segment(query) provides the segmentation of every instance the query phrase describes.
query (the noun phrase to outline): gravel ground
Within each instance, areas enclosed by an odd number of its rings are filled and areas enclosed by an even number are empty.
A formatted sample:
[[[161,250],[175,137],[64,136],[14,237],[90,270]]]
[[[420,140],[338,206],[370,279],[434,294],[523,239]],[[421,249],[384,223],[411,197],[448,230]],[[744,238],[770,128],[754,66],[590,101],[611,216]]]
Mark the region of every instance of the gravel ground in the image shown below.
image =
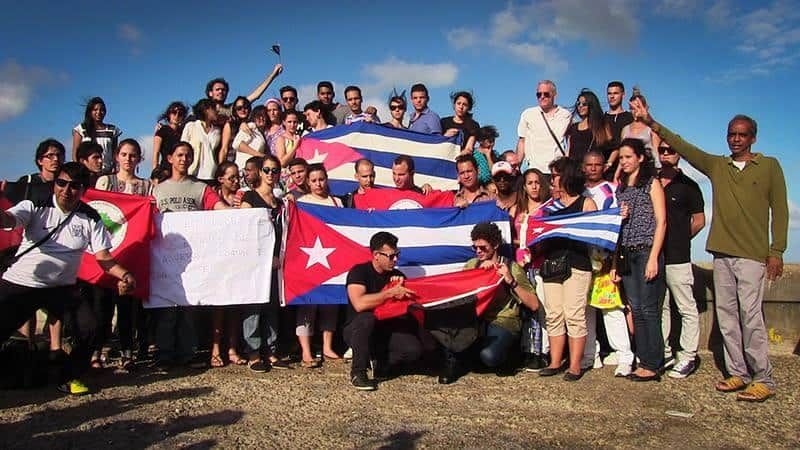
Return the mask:
[[[665,379],[659,383],[636,383],[613,377],[613,366],[591,371],[578,383],[566,383],[560,377],[544,378],[526,373],[503,377],[488,373],[468,375],[449,387],[438,385],[433,375],[407,375],[382,383],[376,392],[359,392],[347,385],[348,364],[338,362],[316,370],[299,369],[256,374],[241,366],[203,371],[179,370],[163,375],[144,368],[128,375],[104,371],[86,378],[99,392],[79,398],[67,398],[53,389],[0,391],[0,448],[258,448],[399,448],[422,447],[447,448],[594,448],[603,447],[652,448],[670,446],[689,448],[800,448],[800,396],[794,379],[800,378],[800,357],[782,356],[773,358],[779,390],[777,396],[763,404],[736,403],[734,394],[720,394],[712,388],[719,375],[711,354],[704,354],[700,370],[688,380]],[[671,410],[692,414],[690,418],[666,415]]]

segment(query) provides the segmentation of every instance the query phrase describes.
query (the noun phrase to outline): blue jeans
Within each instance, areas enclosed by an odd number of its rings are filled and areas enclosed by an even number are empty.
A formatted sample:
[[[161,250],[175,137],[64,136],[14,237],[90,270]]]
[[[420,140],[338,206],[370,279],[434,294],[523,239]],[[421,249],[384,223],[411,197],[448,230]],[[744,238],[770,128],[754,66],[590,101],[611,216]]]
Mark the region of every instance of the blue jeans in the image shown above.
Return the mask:
[[[279,316],[280,312],[279,307],[277,271],[273,271],[272,276],[270,301],[266,304],[250,305],[244,307],[244,316],[242,324],[243,339],[245,343],[245,351],[248,353],[264,353],[264,356],[277,354],[277,344],[279,325]]]
[[[490,323],[487,327],[486,334],[483,340],[482,348],[480,352],[480,359],[487,367],[495,367],[499,366],[505,362],[507,358],[509,350],[515,342],[515,335],[501,326]]]
[[[625,294],[629,301],[633,315],[634,329],[635,352],[640,361],[640,367],[653,371],[657,371],[661,368],[663,361],[663,341],[661,325],[661,316],[662,302],[666,291],[665,276],[665,268],[663,255],[658,256],[658,275],[653,279],[646,282],[644,275],[650,251],[650,248],[637,251],[629,252],[628,257],[630,268],[630,272],[622,277]]]

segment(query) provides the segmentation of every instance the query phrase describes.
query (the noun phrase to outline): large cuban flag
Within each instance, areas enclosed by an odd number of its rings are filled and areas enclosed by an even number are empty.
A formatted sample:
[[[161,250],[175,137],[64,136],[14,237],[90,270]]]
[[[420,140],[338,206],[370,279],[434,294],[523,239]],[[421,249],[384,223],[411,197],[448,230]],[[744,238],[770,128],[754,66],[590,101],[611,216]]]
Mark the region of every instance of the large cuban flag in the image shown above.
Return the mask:
[[[345,285],[347,273],[354,265],[371,260],[372,256],[369,250],[369,239],[379,231],[388,231],[398,237],[400,254],[398,267],[409,279],[460,270],[468,259],[474,257],[470,232],[475,224],[488,221],[498,224],[506,242],[510,242],[510,227],[508,214],[497,207],[494,202],[477,203],[465,209],[453,208],[437,208],[408,210],[370,211],[305,204],[291,202],[287,208],[289,217],[284,250],[284,262],[281,267],[281,301],[283,305],[312,304],[347,304]]]
[[[545,239],[560,237],[579,241],[606,249],[613,252],[616,247],[622,219],[618,207],[606,210],[547,217],[536,217],[530,216],[527,223],[526,238],[527,245],[531,246]]]
[[[367,158],[375,164],[376,178],[375,182],[376,186],[394,187],[391,170],[392,163],[397,156],[406,155],[413,158],[415,166],[415,183],[420,186],[428,183],[435,189],[444,190],[457,189],[457,174],[454,160],[461,150],[455,139],[383,126],[362,121],[349,125],[342,125],[311,133],[303,137],[295,155],[306,160],[310,163],[323,163],[328,172],[330,191],[336,195],[343,195],[356,189],[357,183],[354,178],[354,162],[361,158]]]

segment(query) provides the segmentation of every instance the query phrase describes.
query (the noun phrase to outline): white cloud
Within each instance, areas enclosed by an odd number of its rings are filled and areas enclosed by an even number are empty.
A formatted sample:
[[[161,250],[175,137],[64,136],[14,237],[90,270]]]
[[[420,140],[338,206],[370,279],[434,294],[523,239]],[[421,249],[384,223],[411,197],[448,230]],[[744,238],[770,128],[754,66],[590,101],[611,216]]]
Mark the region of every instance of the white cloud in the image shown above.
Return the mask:
[[[788,200],[789,222],[789,230],[800,230],[800,207],[797,203],[790,199]]]
[[[153,152],[153,135],[144,135],[133,138],[139,143],[142,150],[142,161],[138,167],[138,176],[145,178],[149,177],[151,172]]]
[[[591,2],[580,0],[546,0],[518,5],[510,4],[490,17],[488,23],[468,28],[456,28],[447,32],[448,41],[452,47],[459,50],[471,47],[482,47],[491,51],[499,51],[519,60],[541,67],[547,75],[567,70],[567,63],[562,54],[564,46],[572,42],[583,42],[593,45],[601,45],[622,48],[630,47],[638,39],[639,27],[637,17],[637,4],[632,0],[598,0]],[[487,29],[486,37],[482,41],[469,29]]]
[[[42,67],[20,65],[13,60],[8,60],[0,66],[0,121],[8,120],[25,112],[33,99],[36,86],[52,82],[60,78],[65,79],[66,75],[56,75]]]
[[[452,63],[447,62],[431,64],[407,62],[391,56],[383,62],[365,65],[362,71],[368,80],[362,88],[370,91],[374,90],[381,91],[396,87],[400,89],[415,83],[423,83],[429,88],[445,87],[453,84],[458,77],[458,68]]]
[[[669,17],[678,17],[685,18],[693,15],[702,2],[698,0],[661,0],[656,4],[655,9],[656,13]]]
[[[706,13],[706,20],[709,25],[732,37],[732,45],[744,58],[744,63],[707,78],[712,81],[728,83],[761,76],[767,76],[778,70],[794,66],[800,54],[800,11],[797,4],[782,0],[774,0],[768,4],[759,5],[756,9],[746,12],[738,11],[734,14],[727,0],[717,0]]]
[[[117,36],[131,46],[129,49],[133,56],[138,56],[141,52],[141,43],[143,39],[143,34],[140,29],[133,25],[128,23],[122,23],[117,28]]]
[[[479,36],[476,31],[466,28],[458,28],[447,31],[446,38],[450,46],[458,50],[475,46],[479,41]]]

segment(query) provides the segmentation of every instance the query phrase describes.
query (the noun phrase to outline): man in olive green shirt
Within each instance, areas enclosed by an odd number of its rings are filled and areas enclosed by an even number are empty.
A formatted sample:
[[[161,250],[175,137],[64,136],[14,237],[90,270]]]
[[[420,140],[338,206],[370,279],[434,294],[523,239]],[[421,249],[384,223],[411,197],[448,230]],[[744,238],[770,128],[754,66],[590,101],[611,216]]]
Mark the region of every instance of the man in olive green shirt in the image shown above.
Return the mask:
[[[775,383],[772,376],[773,369],[768,357],[769,346],[762,308],[765,279],[772,281],[781,276],[783,269],[782,255],[787,245],[788,223],[788,206],[786,188],[783,172],[777,159],[752,152],[751,147],[756,142],[757,124],[751,117],[736,115],[728,124],[727,139],[730,156],[711,155],[688,143],[654,120],[642,103],[635,99],[630,104],[634,117],[646,124],[691,164],[711,179],[713,191],[713,215],[706,248],[714,257],[715,304],[718,323],[723,339],[725,363],[729,377],[717,383],[716,389],[722,392],[745,390],[737,394],[737,400],[763,401],[775,394]]]

